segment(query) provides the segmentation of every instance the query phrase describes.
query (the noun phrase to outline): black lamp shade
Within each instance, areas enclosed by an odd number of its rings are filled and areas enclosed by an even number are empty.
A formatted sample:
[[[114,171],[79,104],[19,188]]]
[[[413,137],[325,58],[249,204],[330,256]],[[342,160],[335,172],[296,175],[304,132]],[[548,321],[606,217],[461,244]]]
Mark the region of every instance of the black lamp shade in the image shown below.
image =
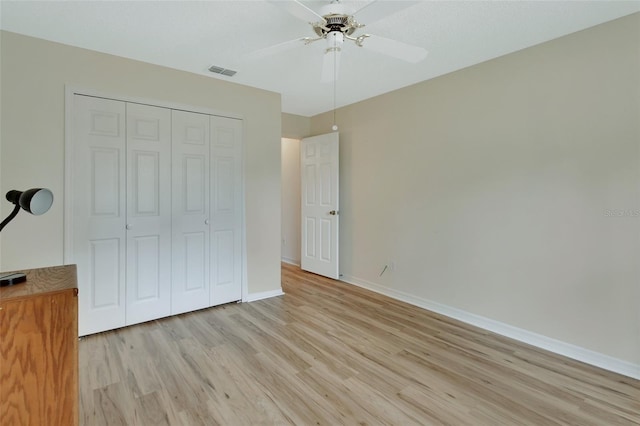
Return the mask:
[[[21,208],[34,215],[41,215],[47,212],[53,204],[53,194],[49,189],[43,188],[35,188],[24,191],[11,190],[6,193],[6,199],[10,202],[15,205],[13,210],[0,224],[0,231],[12,220],[16,217]],[[14,285],[26,281],[26,275],[23,273],[11,273],[9,274],[0,276],[0,287]]]
[[[49,189],[43,188],[33,188],[23,192],[15,190],[8,191],[6,195],[7,200],[16,205],[19,205],[21,208],[34,215],[41,215],[47,212],[53,204],[53,194]]]

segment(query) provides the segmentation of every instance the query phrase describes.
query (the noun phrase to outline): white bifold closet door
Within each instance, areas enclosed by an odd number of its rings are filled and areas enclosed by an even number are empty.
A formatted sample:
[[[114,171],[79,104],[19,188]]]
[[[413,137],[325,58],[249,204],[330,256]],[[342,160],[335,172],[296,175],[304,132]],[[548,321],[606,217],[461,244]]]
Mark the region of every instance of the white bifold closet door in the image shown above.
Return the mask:
[[[209,238],[210,212],[209,205],[210,155],[209,144],[210,130],[209,115],[180,111],[172,111],[173,155],[173,165],[172,169],[173,185],[172,232],[173,236],[172,307],[172,315],[203,308],[210,306],[209,260],[210,254]]]
[[[174,110],[172,114],[173,144],[173,258],[172,313],[176,314],[239,300],[241,299],[242,244],[241,223],[242,215],[241,184],[242,180],[241,159],[242,124],[240,120]]]
[[[83,335],[170,315],[171,303],[171,150],[171,131],[170,110],[149,106],[84,96],[75,96],[73,205],[74,229],[74,262],[78,265],[80,334]]]
[[[126,183],[127,217],[126,221],[127,241],[126,286],[126,324],[130,325],[170,315],[171,309],[171,110],[152,106],[126,103],[127,168]]]
[[[79,334],[85,335],[242,299],[242,120],[74,94],[71,149],[69,154],[71,187],[67,194],[72,210],[66,235],[72,242],[71,255],[65,259],[78,265],[79,297]]]
[[[210,190],[211,202],[211,305],[215,305],[240,300],[242,296],[242,198],[242,170],[241,166],[242,150],[242,120],[211,116],[210,121],[211,135],[210,139],[211,155],[211,186]]]
[[[126,325],[126,205],[125,195],[126,191],[126,103],[77,95],[74,98],[73,123],[73,151],[69,154],[73,165],[71,178],[72,188],[67,188],[66,197],[72,197],[73,215],[72,229],[67,229],[67,234],[72,231],[73,248],[72,261],[77,264],[79,291],[79,335],[85,335]]]

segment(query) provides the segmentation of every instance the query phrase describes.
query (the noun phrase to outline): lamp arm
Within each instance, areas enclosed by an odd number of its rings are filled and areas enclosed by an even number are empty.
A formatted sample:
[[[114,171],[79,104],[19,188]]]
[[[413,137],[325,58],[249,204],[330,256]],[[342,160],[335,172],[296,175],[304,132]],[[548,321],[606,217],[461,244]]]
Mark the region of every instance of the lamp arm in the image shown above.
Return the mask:
[[[0,232],[12,219],[16,218],[15,217],[19,212],[21,208],[19,204],[16,204],[16,205],[13,210],[0,224]]]

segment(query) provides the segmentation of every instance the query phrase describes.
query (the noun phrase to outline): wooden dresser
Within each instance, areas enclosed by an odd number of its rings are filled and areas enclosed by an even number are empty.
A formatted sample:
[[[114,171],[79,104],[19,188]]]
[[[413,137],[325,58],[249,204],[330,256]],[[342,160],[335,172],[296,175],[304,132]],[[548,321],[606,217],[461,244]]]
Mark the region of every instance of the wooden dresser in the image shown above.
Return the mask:
[[[27,425],[67,426],[78,425],[78,329],[77,278],[75,265],[69,265],[19,271],[27,274],[27,281],[10,287],[0,287],[0,426]]]

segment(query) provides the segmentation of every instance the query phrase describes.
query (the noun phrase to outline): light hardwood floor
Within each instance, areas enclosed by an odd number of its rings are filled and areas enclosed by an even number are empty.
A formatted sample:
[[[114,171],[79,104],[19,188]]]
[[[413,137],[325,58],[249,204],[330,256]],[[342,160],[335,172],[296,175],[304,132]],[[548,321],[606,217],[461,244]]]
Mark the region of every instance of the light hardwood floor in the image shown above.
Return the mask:
[[[305,273],[290,265],[283,265],[283,296],[250,303],[226,305],[86,337],[79,344],[81,425],[337,425],[341,424],[396,425],[562,425],[599,426],[640,424],[640,381],[591,367],[350,285]]]

